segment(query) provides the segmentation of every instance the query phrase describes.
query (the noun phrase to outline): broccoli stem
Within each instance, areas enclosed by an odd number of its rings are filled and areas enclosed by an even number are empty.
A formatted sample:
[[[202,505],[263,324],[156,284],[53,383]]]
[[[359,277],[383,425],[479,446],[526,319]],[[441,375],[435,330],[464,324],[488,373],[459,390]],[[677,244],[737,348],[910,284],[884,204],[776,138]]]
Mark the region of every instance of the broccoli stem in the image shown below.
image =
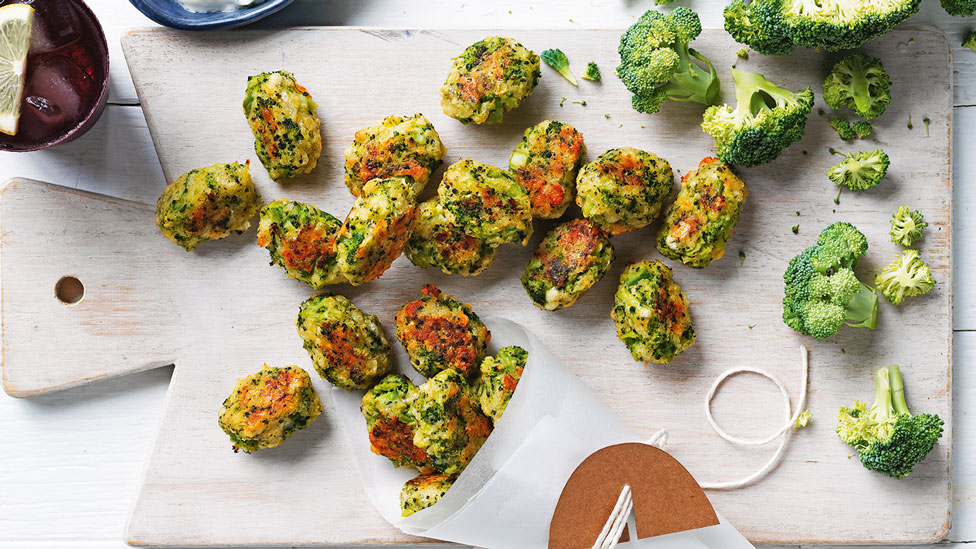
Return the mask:
[[[874,289],[861,283],[861,287],[857,294],[851,299],[847,306],[846,322],[849,326],[856,327],[866,327],[870,329],[876,329],[877,325],[878,307],[878,298]]]
[[[736,108],[737,112],[742,106],[748,106],[748,112],[754,116],[763,111],[771,111],[770,107],[766,102],[766,98],[757,91],[765,92],[779,105],[787,104],[793,93],[779,87],[766,79],[762,74],[732,69],[730,69],[734,81],[737,104]],[[739,116],[745,116],[744,112]]]
[[[883,423],[892,416],[893,404],[891,382],[888,368],[881,368],[875,373],[876,389],[876,398],[871,410],[872,415],[879,423]]]
[[[888,376],[894,409],[898,415],[911,415],[907,405],[904,390],[903,380],[901,375],[899,366],[893,365],[886,368],[888,372]]]
[[[871,104],[871,97],[868,80],[866,77],[866,72],[859,58],[852,59],[852,64],[856,65],[853,72],[851,84],[854,100],[858,112],[865,113],[869,111]]]
[[[688,66],[692,70],[676,73],[669,83],[665,85],[669,99],[684,102],[696,102],[709,106],[717,103],[720,84],[714,67],[710,61],[693,49],[689,48],[687,43],[675,45],[675,50],[679,57],[680,66]],[[701,67],[694,59],[698,59],[708,66],[708,71]]]

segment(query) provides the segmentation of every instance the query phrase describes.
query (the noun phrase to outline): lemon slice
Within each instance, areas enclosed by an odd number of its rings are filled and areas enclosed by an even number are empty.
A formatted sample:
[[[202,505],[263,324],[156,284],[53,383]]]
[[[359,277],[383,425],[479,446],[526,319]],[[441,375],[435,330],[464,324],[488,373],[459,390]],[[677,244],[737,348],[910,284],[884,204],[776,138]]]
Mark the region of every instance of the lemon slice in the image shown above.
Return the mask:
[[[18,131],[22,98],[25,84],[26,60],[30,42],[30,36],[35,9],[25,4],[12,4],[0,8],[0,132],[9,135],[16,135]]]

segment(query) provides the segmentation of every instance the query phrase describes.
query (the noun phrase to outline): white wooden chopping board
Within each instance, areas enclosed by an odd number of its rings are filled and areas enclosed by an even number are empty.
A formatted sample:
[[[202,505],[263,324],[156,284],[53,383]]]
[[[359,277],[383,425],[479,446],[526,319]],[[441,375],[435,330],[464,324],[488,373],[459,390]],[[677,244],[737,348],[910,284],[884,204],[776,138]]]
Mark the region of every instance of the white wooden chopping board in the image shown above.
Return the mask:
[[[658,258],[652,228],[613,239],[618,259],[606,278],[572,308],[554,313],[536,310],[517,281],[532,251],[551,223],[538,223],[530,247],[504,246],[491,269],[474,278],[450,277],[399,259],[385,276],[363,287],[332,287],[381,319],[392,337],[393,313],[429,282],[473,305],[478,313],[515,319],[533,331],[623,418],[646,436],[663,427],[672,433],[667,449],[701,481],[738,479],[764,464],[773,449],[732,447],[710,431],[702,410],[703,398],[714,376],[735,365],[760,366],[782,378],[794,396],[800,391],[796,348],[802,343],[812,349],[808,404],[815,420],[794,436],[781,464],[767,479],[740,490],[708,493],[715,507],[754,542],[809,543],[923,542],[941,538],[949,528],[951,412],[950,155],[950,58],[945,36],[930,30],[902,30],[869,44],[864,50],[882,58],[893,80],[893,103],[876,124],[876,137],[847,145],[814,113],[804,138],[773,164],[741,171],[751,192],[726,257],[702,271],[675,265],[675,279],[689,295],[698,342],[671,365],[639,365],[616,338],[609,312],[618,277],[628,261]],[[292,325],[300,302],[313,292],[268,263],[267,252],[254,244],[254,232],[203,245],[189,255],[163,238],[153,224],[153,207],[16,179],[2,193],[3,386],[14,396],[31,395],[173,362],[176,367],[160,432],[125,536],[129,543],[179,545],[260,544],[383,544],[414,541],[383,521],[365,497],[351,455],[335,421],[327,382],[314,380],[327,408],[322,418],[277,449],[236,455],[216,423],[216,410],[237,379],[267,364],[312,366]],[[342,154],[356,130],[391,114],[425,113],[449,150],[445,165],[465,156],[503,167],[525,128],[549,117],[570,123],[584,133],[590,160],[611,147],[632,146],[655,152],[683,174],[713,152],[711,139],[700,131],[701,105],[670,102],[655,116],[632,112],[629,95],[613,74],[619,30],[397,30],[320,28],[199,34],[136,30],[122,43],[168,181],[193,168],[248,158],[263,199],[288,198],[311,202],[342,219],[354,201],[342,182]],[[845,329],[823,342],[796,334],[781,322],[782,274],[790,258],[814,242],[820,229],[835,221],[853,221],[868,237],[871,248],[858,270],[866,282],[900,251],[887,237],[889,215],[903,202],[922,211],[931,225],[920,246],[939,283],[931,293],[896,308],[882,301],[878,331]],[[591,58],[600,65],[605,80],[573,87],[546,66],[537,91],[499,126],[464,126],[440,113],[438,90],[453,55],[489,33],[513,36],[535,51],[563,48],[578,73]],[[873,370],[893,362],[902,365],[911,408],[943,416],[947,433],[926,461],[901,482],[864,470],[833,432],[838,407],[873,398]],[[257,160],[241,106],[247,76],[277,68],[292,71],[319,104],[325,149],[314,173],[278,185],[270,180]],[[748,375],[730,380],[712,405],[717,419],[735,435],[765,435],[784,415],[776,388]],[[835,188],[824,174],[839,158],[826,153],[829,146],[844,151],[883,147],[893,159],[889,175],[879,188],[832,203]],[[822,108],[820,84],[836,56],[803,51],[788,57],[758,57],[737,64],[792,89],[812,85]],[[714,62],[723,78],[725,96],[733,96],[727,72],[739,47],[722,31],[706,31],[693,45]],[[76,275],[86,286],[86,299],[71,308],[53,298],[54,283],[64,275]],[[927,138],[921,119],[933,121]]]

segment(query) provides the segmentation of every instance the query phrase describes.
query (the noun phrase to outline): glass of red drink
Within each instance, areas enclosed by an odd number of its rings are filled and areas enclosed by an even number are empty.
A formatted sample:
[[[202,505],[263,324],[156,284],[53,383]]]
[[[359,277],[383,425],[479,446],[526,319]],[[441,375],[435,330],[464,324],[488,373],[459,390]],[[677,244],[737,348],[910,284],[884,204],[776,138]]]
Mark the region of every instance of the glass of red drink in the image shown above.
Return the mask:
[[[107,102],[109,65],[107,43],[102,29],[94,14],[82,0],[0,0],[0,6],[18,3],[31,5],[35,11],[27,60],[26,81],[21,108],[20,127],[15,137],[0,133],[0,151],[24,152],[43,149],[75,139],[90,129],[101,114]]]

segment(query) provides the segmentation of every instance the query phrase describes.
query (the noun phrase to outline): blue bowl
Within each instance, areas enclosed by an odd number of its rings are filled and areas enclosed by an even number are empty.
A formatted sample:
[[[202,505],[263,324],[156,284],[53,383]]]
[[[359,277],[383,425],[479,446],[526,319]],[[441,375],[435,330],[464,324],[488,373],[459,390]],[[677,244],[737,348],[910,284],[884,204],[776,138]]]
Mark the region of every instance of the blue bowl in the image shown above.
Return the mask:
[[[146,16],[160,24],[174,29],[196,31],[234,28],[249,24],[274,13],[291,4],[295,0],[267,0],[253,7],[240,9],[229,12],[207,13],[198,13],[187,10],[175,0],[130,0],[131,4]]]

